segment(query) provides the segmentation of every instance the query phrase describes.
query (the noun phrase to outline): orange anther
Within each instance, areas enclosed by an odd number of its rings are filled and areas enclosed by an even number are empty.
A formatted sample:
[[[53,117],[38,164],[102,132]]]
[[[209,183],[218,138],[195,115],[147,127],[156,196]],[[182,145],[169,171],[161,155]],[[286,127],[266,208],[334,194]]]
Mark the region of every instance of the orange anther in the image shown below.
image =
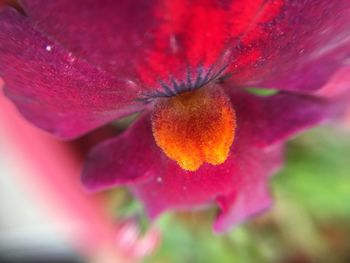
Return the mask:
[[[217,86],[212,85],[194,91],[186,92],[170,98],[160,98],[156,104],[152,116],[152,122],[153,134],[157,144],[169,158],[176,161],[184,170],[195,171],[205,162],[215,165],[221,164],[227,159],[234,137],[236,122],[235,113],[229,100],[225,93]]]

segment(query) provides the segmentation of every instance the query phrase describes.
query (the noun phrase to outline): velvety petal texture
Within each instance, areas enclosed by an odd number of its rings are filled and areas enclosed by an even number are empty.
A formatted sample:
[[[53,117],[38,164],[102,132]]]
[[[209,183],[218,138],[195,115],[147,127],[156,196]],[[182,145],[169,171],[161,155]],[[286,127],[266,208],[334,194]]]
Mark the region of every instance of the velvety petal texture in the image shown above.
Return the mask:
[[[146,67],[141,67],[140,72],[146,82],[152,83],[154,72],[166,82],[171,82],[171,78],[175,78],[182,82],[188,74],[190,80],[201,75],[202,71],[210,71],[219,72],[224,66],[225,70],[219,76],[231,75],[229,79],[235,86],[258,86],[305,92],[309,92],[317,89],[327,82],[328,78],[344,63],[348,56],[350,47],[349,31],[350,25],[350,2],[346,0],[332,1],[323,0],[315,2],[304,0],[275,0],[269,1],[255,0],[207,1],[177,0],[175,1],[160,1],[156,8],[156,15],[163,19],[154,35],[155,41],[148,56],[149,62]],[[185,60],[188,68],[184,67]]]
[[[36,27],[62,45],[68,50],[77,56],[85,59],[91,63],[107,71],[112,75],[122,79],[128,79],[137,82],[137,72],[135,72],[135,65],[139,64],[146,56],[146,51],[153,42],[153,32],[159,22],[154,15],[154,8],[157,2],[154,0],[136,0],[132,1],[126,0],[104,0],[100,1],[90,0],[77,0],[73,1],[67,0],[54,1],[38,0],[23,0],[22,3],[25,11],[33,22]],[[120,88],[126,90],[127,87]]]
[[[135,195],[139,197],[145,204],[148,214],[154,218],[162,212],[170,208],[185,209],[212,203],[218,195],[224,195],[230,193],[235,182],[242,179],[241,175],[234,176],[242,167],[240,162],[244,162],[248,159],[255,162],[254,158],[249,158],[254,151],[260,151],[255,148],[250,147],[246,147],[247,139],[243,133],[239,133],[237,142],[234,146],[229,158],[223,165],[215,166],[205,164],[195,172],[188,172],[179,167],[176,162],[168,159],[162,151],[156,145],[153,138],[151,125],[149,120],[150,116],[147,115],[139,119],[136,124],[124,136],[124,140],[122,143],[118,138],[102,145],[91,152],[90,161],[86,163],[83,176],[83,183],[90,189],[102,189],[108,187],[120,185],[129,185]],[[109,163],[108,159],[102,158],[112,154],[114,150],[129,141],[129,143],[136,143],[141,140],[153,144],[153,147],[147,147],[146,152],[140,152],[140,148],[137,149],[129,147],[127,152],[120,152],[119,155],[130,156],[130,159],[123,159],[128,165],[131,175],[126,178],[121,174],[114,172],[121,169],[122,165],[118,162]],[[133,171],[133,167],[140,165],[138,158],[134,159],[139,153],[143,158],[143,163],[147,163],[147,169],[141,171]],[[93,161],[98,159],[98,163]]]
[[[349,55],[350,47],[349,29],[350,25],[350,2],[346,0],[334,1],[297,1],[291,0],[287,1],[265,1],[257,16],[254,24],[241,40],[242,44],[238,50],[234,47],[233,55],[243,53],[244,61],[249,63],[242,67],[239,62],[232,71],[232,82],[238,85],[250,85],[289,90],[294,90],[300,92],[308,92],[318,89],[324,85],[332,74],[345,62]],[[275,13],[271,12],[271,8],[280,10]],[[273,18],[268,20],[273,14],[275,14]]]
[[[36,125],[62,138],[75,138],[113,120],[137,111],[144,111],[137,121],[119,137],[103,142],[92,150],[85,164],[82,181],[88,190],[98,190],[125,185],[143,202],[149,215],[154,218],[164,211],[171,209],[189,209],[216,203],[221,208],[213,229],[220,232],[269,206],[268,179],[282,164],[283,142],[300,131],[336,115],[343,110],[344,100],[337,96],[331,98],[322,94],[322,88],[340,68],[345,68],[350,55],[350,0],[329,1],[291,0],[119,0],[82,0],[68,1],[22,0],[20,11],[8,7],[0,10],[0,75],[5,81],[5,94],[13,101],[24,116]],[[178,94],[206,88],[214,83],[230,98],[235,115],[235,137],[226,161],[220,165],[204,164],[193,172],[185,171],[174,161],[169,159],[155,143],[149,116],[160,97],[165,100]],[[246,92],[245,87],[277,89],[278,93],[271,96],[260,96]]]
[[[134,100],[137,89],[126,79],[109,74],[104,70],[88,62],[83,58],[78,57],[63,46],[44,34],[34,26],[30,20],[12,9],[7,9],[0,14],[0,73],[5,82],[5,94],[14,101],[21,112],[24,116],[38,126],[63,138],[72,138],[114,119],[139,110],[144,107]]]
[[[268,187],[268,178],[280,169],[283,163],[283,149],[280,144],[263,150],[256,150],[254,155],[249,156],[248,159],[241,163],[241,168],[236,176],[240,178],[236,184],[232,188],[230,193],[226,195],[217,196],[216,201],[220,209],[220,211],[213,226],[214,231],[221,232],[228,230],[233,225],[240,223],[244,220],[253,215],[261,212],[270,207],[272,203],[272,201]]]
[[[254,0],[242,1],[234,0],[200,1],[188,0],[114,1],[110,0],[96,1],[91,0],[61,1],[25,0],[22,5],[25,16],[13,10],[5,10],[0,16],[0,73],[7,85],[6,93],[16,104],[24,116],[39,126],[61,137],[73,138],[111,120],[138,110],[143,106],[134,101],[141,98],[166,95],[165,87],[175,89],[174,85],[184,89],[196,87],[229,75],[232,87],[252,85],[305,92],[320,88],[335,70],[344,63],[349,53],[350,2],[346,0],[332,1],[323,0],[316,3],[304,0],[278,0],[268,1]],[[46,106],[41,109],[37,104]]]
[[[325,99],[304,95],[299,95],[287,92],[281,92],[272,96],[262,96],[254,95],[244,92],[230,92],[230,87],[225,87],[230,93],[232,103],[240,120],[239,124],[253,145],[260,147],[266,147],[283,141],[308,128],[326,121],[339,112],[337,105],[340,101],[333,102]]]
[[[232,146],[229,157],[222,165],[216,166],[207,164],[203,165],[195,172],[184,171],[175,161],[169,159],[156,144],[153,137],[150,117],[147,113],[143,116],[119,138],[112,139],[96,147],[91,153],[85,165],[82,181],[89,190],[98,190],[123,185],[127,185],[136,196],[142,200],[150,217],[155,218],[164,210],[175,209],[188,209],[212,204],[217,201],[221,211],[214,226],[214,230],[220,232],[228,229],[232,224],[237,223],[249,216],[267,208],[270,203],[268,192],[268,177],[282,165],[282,149],[281,144],[285,139],[307,127],[314,125],[325,119],[329,115],[328,107],[323,107],[325,102],[316,99],[303,96],[282,93],[267,97],[263,97],[243,92],[231,93],[232,104],[238,116],[236,138]],[[308,113],[305,118],[301,110]]]
[[[150,134],[150,118],[149,114],[145,114],[136,122],[122,135],[108,140],[95,147],[90,153],[86,161],[83,173],[82,180],[83,184],[90,190],[94,191],[113,187],[124,184],[131,184],[137,181],[144,180],[141,178],[157,177],[158,160],[153,158],[159,155],[159,148],[155,143],[152,134]]]

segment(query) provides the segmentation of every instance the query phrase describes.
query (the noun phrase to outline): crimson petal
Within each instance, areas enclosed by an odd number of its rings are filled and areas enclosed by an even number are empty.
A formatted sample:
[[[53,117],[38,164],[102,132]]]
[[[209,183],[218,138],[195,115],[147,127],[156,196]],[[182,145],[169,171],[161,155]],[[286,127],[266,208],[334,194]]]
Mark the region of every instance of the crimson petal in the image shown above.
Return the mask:
[[[272,202],[268,188],[268,177],[275,173],[283,165],[282,154],[283,149],[280,144],[273,147],[259,152],[255,157],[260,161],[253,161],[252,155],[246,163],[244,163],[244,169],[240,170],[242,180],[234,186],[231,192],[228,195],[216,197],[216,201],[220,208],[220,210],[213,227],[215,232],[221,232],[226,231],[235,224],[239,223],[245,219],[270,207]]]
[[[128,185],[133,189],[134,193],[142,199],[147,207],[150,216],[154,217],[164,210],[170,208],[188,208],[212,201],[218,194],[222,194],[230,192],[233,182],[232,173],[241,168],[231,159],[239,159],[242,153],[250,152],[249,147],[245,147],[245,143],[237,143],[233,149],[233,153],[223,165],[218,166],[204,165],[196,172],[188,172],[179,167],[177,163],[167,158],[154,142],[151,125],[148,114],[142,117],[129,129],[127,133],[120,138],[113,139],[108,142],[96,147],[92,152],[85,165],[82,181],[89,190],[97,190],[112,187],[118,185]]]
[[[308,128],[324,122],[332,116],[336,114],[341,102],[339,100],[335,102],[319,98],[308,96],[292,94],[285,92],[281,92],[275,95],[265,97],[263,96],[255,96],[248,93],[241,92],[237,92],[230,90],[230,85],[227,85],[226,89],[230,94],[231,100],[236,111],[238,120],[242,129],[244,129],[245,133],[249,133],[250,140],[255,146],[262,147],[270,146],[272,144],[276,144]]]
[[[142,200],[150,217],[154,218],[164,211],[170,209],[183,210],[210,205],[215,201],[222,207],[222,213],[219,218],[217,231],[226,230],[227,228],[226,221],[230,221],[231,225],[238,222],[256,212],[266,208],[266,203],[259,199],[263,195],[257,195],[262,191],[254,193],[258,189],[267,189],[268,177],[273,170],[266,169],[264,162],[268,160],[269,163],[273,163],[275,170],[281,165],[282,154],[279,147],[273,154],[249,145],[249,142],[239,136],[238,141],[234,144],[229,157],[224,164],[217,166],[213,166],[206,164],[194,172],[187,172],[178,167],[173,161],[168,160],[164,160],[162,164],[162,173],[157,176],[146,181],[141,181],[136,184],[131,186],[133,193]],[[234,206],[239,214],[231,215]],[[236,208],[241,205],[241,212]]]
[[[152,134],[150,134],[150,118],[149,114],[144,114],[123,134],[119,137],[113,138],[102,143],[93,148],[85,162],[85,166],[83,171],[82,180],[83,184],[90,190],[97,190],[114,187],[118,185],[135,183],[133,182],[156,176],[158,165],[157,159],[153,159],[159,155],[159,150],[154,141]]]
[[[127,185],[138,198],[143,201],[149,215],[153,218],[165,210],[172,209],[187,209],[211,204],[217,202],[222,210],[215,227],[216,231],[226,230],[231,222],[237,222],[244,218],[265,208],[268,204],[267,186],[268,178],[281,164],[281,147],[279,143],[296,132],[312,124],[317,123],[328,114],[327,107],[318,107],[318,100],[309,100],[302,96],[286,94],[279,94],[272,97],[260,97],[250,94],[236,92],[232,97],[233,105],[237,115],[237,126],[236,137],[231,149],[231,153],[224,164],[216,166],[205,164],[194,172],[189,172],[182,169],[173,161],[167,158],[154,142],[151,125],[148,112],[142,117],[123,135],[98,146],[91,152],[83,173],[83,182],[89,190],[98,190],[123,185]],[[265,127],[260,127],[261,123],[283,126],[281,129]],[[252,196],[254,191],[259,192],[260,201]],[[300,107],[311,115],[304,115],[300,113]],[[287,111],[281,110],[286,105],[295,105],[295,107],[287,107]],[[273,108],[280,109],[272,114],[271,114]],[[270,147],[260,147],[269,145]],[[271,141],[274,137],[278,138]]]
[[[38,0],[22,0],[24,10],[39,29],[59,42],[77,56],[84,58],[95,65],[102,68],[112,74],[121,78],[127,78],[137,82],[137,77],[134,65],[140,63],[138,60],[145,58],[145,50],[149,48],[153,40],[152,32],[157,24],[153,12],[155,4],[155,0],[136,0],[132,1],[126,0],[104,0],[100,1],[90,0],[77,0],[73,1],[67,0],[54,1]]]
[[[350,39],[349,35],[350,25],[350,2],[346,0],[334,1],[321,0],[316,2],[300,0],[278,0],[276,1],[267,1],[260,9],[260,13],[255,17],[255,21],[239,39],[240,46],[234,46],[232,52],[236,60],[232,68],[232,82],[237,85],[247,85],[305,92],[313,91],[322,87],[333,73],[346,62],[349,56],[350,48]],[[259,1],[249,1],[254,3]]]
[[[221,77],[225,74],[230,75],[229,81],[236,86],[256,86],[302,92],[309,92],[321,88],[335,71],[344,64],[349,56],[350,48],[350,2],[346,0],[333,1],[321,0],[316,4],[311,1],[299,0],[274,0],[270,1],[256,0],[238,1],[232,0],[202,1],[180,0],[170,1],[160,1],[154,8],[154,15],[158,22],[157,27],[152,31],[153,45],[144,47],[148,50],[146,58],[139,66],[138,70],[143,81],[149,85],[158,86],[156,77],[160,78],[171,87],[171,77],[189,86],[193,85],[198,78],[200,84],[207,78]]]
[[[350,3],[346,0],[332,1],[322,0],[316,4],[303,0],[274,0],[270,1],[256,0],[239,1],[235,0],[199,1],[184,0],[158,1],[110,1],[77,0],[73,2],[66,0],[61,1],[25,0],[23,4],[25,10],[40,29],[52,36],[75,53],[102,67],[112,73],[129,77],[135,81],[146,83],[148,89],[160,88],[159,78],[171,87],[171,77],[189,85],[194,84],[196,78],[212,77],[228,63],[228,68],[225,73],[232,73],[231,82],[238,86],[257,85],[264,87],[290,90],[307,91],[318,89],[327,81],[329,77],[346,59],[350,50],[349,30],[350,26]],[[216,72],[204,76],[211,69]],[[199,73],[198,68],[205,73]]]
[[[332,1],[322,0],[315,4],[309,1],[274,0],[270,1],[255,0],[241,1],[192,1],[186,0],[164,1],[115,1],[109,0],[96,2],[92,0],[63,1],[24,0],[23,8],[28,17],[6,11],[1,16],[0,71],[6,82],[8,96],[13,99],[23,114],[37,125],[62,137],[70,138],[75,137],[106,122],[139,109],[140,105],[129,105],[147,91],[154,95],[154,90],[171,89],[203,85],[227,72],[232,74],[230,81],[236,86],[258,85],[262,87],[304,91],[319,89],[345,60],[349,52],[350,3],[346,0]]]
[[[64,138],[73,138],[114,119],[141,109],[143,106],[133,100],[139,90],[127,79],[112,77],[102,69],[93,65],[85,60],[78,57],[63,46],[41,32],[36,27],[30,20],[12,9],[5,9],[0,16],[0,73],[6,84],[5,92],[16,104],[23,115],[28,119],[40,127]]]

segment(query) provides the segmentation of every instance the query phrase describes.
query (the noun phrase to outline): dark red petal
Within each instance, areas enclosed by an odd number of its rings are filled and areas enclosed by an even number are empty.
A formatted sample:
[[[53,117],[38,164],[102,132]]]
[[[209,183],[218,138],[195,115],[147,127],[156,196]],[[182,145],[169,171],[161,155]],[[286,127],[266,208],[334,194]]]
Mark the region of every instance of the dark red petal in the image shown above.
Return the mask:
[[[226,182],[231,176],[231,171],[232,167],[205,165],[200,169],[201,173],[195,173],[187,172],[178,166],[176,162],[167,158],[162,151],[156,144],[153,137],[149,113],[142,117],[122,136],[108,141],[96,147],[90,154],[83,170],[82,182],[89,190],[98,190],[126,184],[135,185],[145,182],[144,188],[151,183],[150,188],[153,188],[152,181],[156,186],[164,180],[164,188],[155,190],[148,192],[157,194],[158,191],[163,191],[167,193],[163,198],[158,198],[158,201],[149,200],[150,203],[156,203],[152,209],[157,211],[150,213],[154,214],[159,211],[154,207],[159,206],[163,209],[174,206],[178,202],[181,206],[185,206],[188,200],[189,208],[195,204],[201,204],[204,200],[208,200],[212,190],[212,200],[218,192],[222,193],[230,191],[230,186]],[[222,181],[217,181],[211,190],[212,181],[216,180],[215,173],[220,173]],[[182,191],[186,191],[184,197],[186,201],[185,203],[178,194]],[[175,189],[171,190],[171,185],[181,186],[181,189]],[[186,190],[186,186],[190,189],[196,187],[195,193]],[[207,174],[206,178],[201,174]],[[181,200],[176,200],[179,196]]]
[[[230,95],[233,106],[235,108],[240,130],[244,129],[245,133],[249,133],[250,140],[256,146],[263,147],[280,142],[308,128],[325,121],[335,114],[337,106],[337,102],[333,102],[318,98],[307,96],[293,94],[282,92],[278,94],[266,97],[254,95],[247,93],[230,91],[230,87],[226,87]]]
[[[146,49],[148,49],[153,39],[153,30],[157,23],[155,20],[154,13],[155,0],[135,0],[131,1],[127,0],[104,0],[100,1],[92,0],[63,0],[57,1],[35,0],[23,0],[22,2],[25,11],[38,28],[53,38],[64,46],[77,56],[85,59],[120,78],[130,79],[136,82],[135,64],[140,63],[138,59],[144,59]]]
[[[139,64],[138,70],[144,82],[149,85],[158,86],[157,77],[172,86],[171,77],[191,87],[198,75],[203,79],[206,73],[219,71],[223,66],[229,65],[224,73],[231,74],[230,81],[237,86],[257,86],[305,92],[321,88],[335,71],[346,62],[350,49],[350,2],[346,0],[333,1],[323,0],[316,2],[301,0],[274,0],[270,1],[256,0],[241,1],[237,0],[198,1],[184,0],[159,1],[155,9],[155,15],[159,22],[154,32],[154,42],[147,54],[147,60]]]
[[[260,161],[252,161],[252,158],[245,163],[244,174],[240,175],[242,179],[239,184],[234,186],[231,192],[227,195],[217,197],[216,201],[218,204],[221,210],[217,217],[213,227],[215,232],[220,232],[227,231],[232,225],[237,224],[249,217],[262,211],[270,206],[272,201],[268,189],[268,177],[275,173],[281,167],[283,162],[282,157],[282,149],[281,145],[277,145],[262,152],[256,157]]]
[[[333,1],[323,0],[317,2],[298,0],[278,0],[274,1],[267,1],[261,9],[259,14],[255,17],[255,21],[239,40],[240,46],[233,46],[232,54],[237,61],[233,64],[231,81],[239,85],[247,85],[267,87],[287,90],[310,91],[321,88],[338,68],[344,64],[350,51],[350,2],[346,0]],[[278,12],[270,12],[274,7],[278,8]]]
[[[265,208],[268,204],[267,188],[268,178],[281,164],[281,149],[278,143],[299,130],[316,123],[328,114],[327,107],[317,107],[318,102],[301,96],[282,94],[271,97],[258,97],[250,94],[238,93],[232,98],[237,117],[237,125],[236,138],[231,148],[231,152],[227,160],[222,165],[214,166],[207,164],[203,165],[196,172],[188,172],[179,167],[176,162],[167,158],[154,142],[150,120],[148,114],[143,117],[120,138],[113,139],[95,148],[85,166],[83,177],[83,182],[88,189],[97,190],[122,185],[128,185],[136,196],[142,200],[150,216],[155,217],[165,210],[174,209],[185,209],[212,204],[217,201],[222,210],[215,227],[218,232],[227,228],[230,222],[237,222],[244,218]],[[286,105],[295,105],[302,108],[288,106],[286,118],[281,109]],[[281,114],[268,115],[275,109],[279,109]],[[260,148],[261,144],[267,145],[273,142],[274,146]],[[292,120],[298,120],[292,125],[288,124]],[[274,126],[282,126],[281,130]]]
[[[152,135],[150,132],[151,121],[148,112],[142,116],[122,135],[104,142],[96,146],[90,153],[87,159],[83,170],[82,181],[85,186],[90,190],[96,190],[114,187],[115,185],[131,184],[136,181],[145,179],[151,177],[155,177],[159,165],[157,157],[159,154],[159,148],[155,143]]]
[[[230,229],[232,226],[240,223],[246,219],[263,211],[268,208],[272,205],[272,201],[268,190],[266,181],[262,180],[262,181],[257,180],[256,182],[252,182],[245,184],[239,189],[233,193],[229,195],[220,197],[217,198],[217,202],[221,210],[219,213],[213,226],[213,230],[218,233],[224,232]]]
[[[86,58],[90,61],[119,76],[123,75],[145,83],[150,90],[160,88],[159,79],[172,86],[170,78],[174,77],[180,82],[186,83],[189,75],[192,85],[198,76],[197,69],[202,67],[202,71],[207,72],[211,66],[215,72],[228,62],[230,66],[226,73],[231,72],[231,81],[237,85],[256,85],[281,89],[296,90],[313,90],[321,87],[332,73],[343,63],[350,49],[349,29],[350,25],[350,2],[346,0],[332,1],[322,0],[315,3],[303,0],[274,0],[270,1],[256,0],[211,0],[197,1],[187,0],[115,1],[111,0],[99,1],[89,0],[63,1],[23,0],[24,8],[39,28],[66,46],[75,54]]]
[[[155,218],[161,213],[166,210],[173,209],[180,210],[209,205],[216,201],[222,208],[225,218],[230,216],[225,213],[230,213],[223,204],[223,200],[231,200],[230,206],[241,205],[241,214],[232,219],[232,224],[239,222],[238,217],[245,218],[255,212],[253,207],[257,210],[265,208],[265,203],[262,203],[258,196],[254,197],[253,191],[262,188],[266,189],[268,182],[268,175],[271,175],[271,170],[266,169],[264,162],[267,160],[274,163],[275,167],[279,167],[281,163],[281,154],[276,158],[269,160],[266,151],[250,146],[248,142],[240,136],[234,144],[229,157],[222,165],[216,166],[205,164],[195,172],[187,172],[178,167],[172,160],[163,160],[162,172],[159,176],[146,181],[139,182],[132,187],[134,194],[144,202],[147,211],[151,218]],[[236,198],[230,199],[232,195],[242,195],[242,198],[251,198],[244,204],[239,204],[240,199]],[[232,207],[227,205],[228,210]],[[246,196],[251,193],[250,197]]]
[[[6,13],[1,16],[1,26],[0,71],[8,86],[8,94],[16,103],[24,115],[38,125],[63,137],[74,137],[107,121],[136,109],[123,108],[130,103],[132,97],[139,97],[141,91],[161,89],[160,79],[172,88],[174,77],[179,85],[189,86],[203,84],[209,79],[218,77],[217,72],[228,64],[226,71],[232,74],[231,81],[237,85],[256,85],[291,90],[314,90],[322,86],[329,77],[346,58],[349,51],[350,2],[346,0],[333,1],[323,0],[317,2],[298,0],[276,0],[268,1],[258,0],[236,1],[232,0],[204,1],[174,0],[162,1],[127,0],[117,1],[69,0],[55,1],[34,0],[22,2],[28,18]],[[63,105],[72,109],[79,109],[78,114],[74,111],[69,112]],[[60,59],[54,56],[53,51],[60,52]],[[92,108],[87,118],[87,108]],[[107,72],[114,75],[111,80]],[[47,106],[38,107],[39,103]]]
[[[82,180],[85,186],[92,191],[119,185],[129,185],[135,194],[144,202],[151,217],[155,217],[164,210],[172,208],[183,209],[214,202],[216,197],[230,193],[234,185],[238,185],[251,162],[260,162],[260,154],[264,155],[262,150],[249,146],[249,139],[244,135],[244,131],[237,135],[238,139],[234,142],[230,156],[224,164],[217,166],[205,164],[195,172],[188,172],[179,167],[177,163],[167,158],[154,142],[149,114],[139,119],[127,133],[118,138],[109,141],[96,147],[91,153],[85,166]]]
[[[72,138],[114,119],[138,110],[143,106],[134,101],[138,88],[126,78],[121,77],[117,78],[113,77],[100,68],[95,66],[72,53],[60,44],[54,41],[38,30],[28,19],[10,8],[0,14],[0,74],[3,78],[6,86],[5,91],[6,95],[14,101],[23,115],[28,119],[40,127],[64,138]]]

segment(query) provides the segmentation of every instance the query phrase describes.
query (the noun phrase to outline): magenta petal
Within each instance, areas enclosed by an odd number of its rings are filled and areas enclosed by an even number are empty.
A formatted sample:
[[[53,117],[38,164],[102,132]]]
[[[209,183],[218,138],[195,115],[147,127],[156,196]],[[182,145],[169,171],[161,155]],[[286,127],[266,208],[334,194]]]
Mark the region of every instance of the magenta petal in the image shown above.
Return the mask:
[[[270,206],[272,201],[268,189],[268,178],[280,168],[283,162],[282,158],[282,147],[279,145],[261,152],[256,156],[257,160],[250,159],[246,164],[246,169],[241,176],[242,180],[238,184],[234,185],[232,191],[227,195],[219,196],[216,200],[221,210],[217,217],[213,227],[215,232],[221,232],[226,231],[233,225],[237,224],[249,217],[264,210]]]
[[[322,87],[336,70],[344,64],[348,58],[350,50],[350,1],[346,0],[333,1],[323,0],[317,2],[294,0],[290,1],[271,1],[261,10],[262,14],[256,18],[271,16],[270,11],[276,3],[282,3],[281,7],[272,20],[255,25],[240,40],[241,44],[238,49],[234,48],[232,52],[237,61],[233,68],[231,81],[237,85],[262,87],[303,92],[313,91]]]
[[[321,0],[316,4],[311,1],[298,0],[250,1],[222,0],[202,2],[187,0],[159,1],[150,0],[120,1],[107,0],[103,1],[85,0],[68,1],[23,0],[24,9],[40,30],[51,36],[78,56],[84,58],[117,76],[124,76],[138,82],[147,83],[149,90],[159,88],[159,79],[171,86],[170,78],[174,76],[179,83],[185,81],[188,74],[192,76],[192,83],[197,77],[197,71],[206,70],[211,67],[215,71],[219,71],[224,64],[228,64],[228,72],[232,74],[231,83],[245,86],[250,85],[288,90],[307,91],[315,90],[321,87],[335,70],[344,63],[350,50],[349,28],[350,24],[350,2],[346,0],[331,1]]]
[[[188,208],[214,201],[215,197],[220,194],[224,194],[230,192],[232,185],[238,178],[232,178],[235,171],[241,168],[233,160],[240,159],[241,155],[248,157],[251,150],[242,140],[246,140],[243,135],[241,142],[238,140],[228,161],[223,165],[218,166],[204,165],[196,172],[187,172],[182,169],[173,161],[168,159],[154,142],[149,115],[145,115],[136,122],[125,134],[118,138],[111,140],[96,147],[91,153],[85,165],[82,180],[84,185],[91,190],[97,190],[111,187],[123,184],[130,185],[133,191],[145,204],[149,214],[153,217],[157,215],[163,210],[171,208]]]
[[[227,198],[233,194],[245,196],[245,189],[256,189],[268,185],[268,180],[267,176],[271,174],[272,170],[265,169],[264,162],[269,163],[273,163],[275,169],[281,165],[281,160],[282,156],[281,151],[275,152],[272,159],[267,160],[265,152],[253,147],[249,146],[248,141],[239,140],[234,144],[230,155],[224,164],[218,166],[204,165],[195,172],[187,172],[178,167],[173,161],[168,160],[163,163],[163,172],[157,177],[147,181],[143,181],[132,187],[134,193],[144,202],[147,211],[151,218],[157,217],[162,212],[169,209],[184,210],[208,205],[212,204],[215,200],[221,205],[220,200],[226,200],[221,197]],[[244,211],[239,215],[234,216],[244,218],[252,214],[249,212],[251,208],[256,207],[260,209],[262,204],[258,198],[256,199],[251,198],[251,203],[245,204]],[[232,205],[237,205],[240,200],[232,198]],[[232,219],[232,224],[239,220]]]
[[[306,127],[320,122],[329,113],[319,106],[323,101],[285,93],[269,97],[263,97],[241,92],[235,92],[231,97],[237,116],[237,126],[236,137],[227,160],[222,165],[214,166],[207,164],[203,165],[196,172],[189,172],[182,169],[173,161],[167,158],[154,141],[150,120],[147,114],[141,118],[122,136],[111,140],[97,147],[92,151],[84,169],[83,182],[88,189],[97,190],[126,184],[138,198],[143,202],[150,217],[154,218],[164,211],[172,209],[179,210],[205,206],[217,202],[222,210],[214,229],[219,232],[227,229],[229,225],[236,223],[249,216],[267,207],[269,200],[267,193],[267,188],[269,177],[281,165],[282,153],[279,142]]]
[[[0,14],[0,74],[5,82],[5,94],[13,100],[23,115],[38,126],[63,138],[72,138],[78,136],[107,122],[135,111],[143,107],[134,101],[137,91],[126,79],[112,77],[101,69],[76,56],[64,47],[42,33],[31,22],[16,11],[8,8]]]
[[[129,131],[120,137],[109,141],[98,146],[92,151],[84,169],[82,181],[89,190],[96,190],[121,185],[128,185],[136,196],[142,200],[149,215],[153,218],[165,210],[172,209],[186,209],[211,204],[220,196],[225,196],[244,187],[254,187],[255,183],[263,182],[267,184],[267,175],[273,169],[265,170],[265,165],[276,167],[280,165],[281,153],[275,154],[271,159],[266,157],[266,151],[252,146],[250,142],[249,133],[243,129],[239,129],[229,157],[224,164],[217,166],[205,164],[195,172],[188,172],[182,169],[173,161],[168,159],[156,145],[153,138],[149,116],[145,115],[137,121]],[[242,122],[247,121],[241,118]]]
[[[349,23],[350,4],[348,0],[330,1],[322,0],[316,5],[308,1],[283,1],[279,0],[267,2],[216,1],[212,2],[182,1],[129,1],[125,0],[117,1],[69,0],[55,1],[32,0],[22,2],[26,18],[10,10],[2,13],[0,19],[0,72],[7,85],[6,93],[16,104],[25,117],[41,127],[62,137],[72,138],[109,121],[142,108],[133,100],[141,97],[146,100],[158,91],[158,96],[171,91],[167,90],[202,84],[206,81],[220,77],[221,71],[227,63],[231,75],[230,81],[237,85],[257,85],[270,88],[304,91],[319,89],[329,77],[347,58],[349,51]],[[143,94],[147,89],[151,94]]]
[[[344,65],[344,66],[338,69],[337,71],[327,83],[327,84],[317,91],[316,95],[329,99],[334,99],[339,101],[346,100],[349,102],[350,92],[349,86],[350,80],[350,65]]]
[[[231,99],[239,120],[239,129],[243,129],[248,133],[253,144],[260,147],[268,146],[282,141],[310,127],[314,126],[323,122],[335,113],[335,106],[333,102],[313,97],[286,93],[282,92],[275,95],[265,97],[242,92],[230,92]]]
[[[99,190],[127,184],[131,184],[136,181],[155,176],[158,168],[157,158],[159,151],[158,147],[155,145],[150,126],[150,118],[149,114],[145,114],[138,119],[125,133],[120,136],[104,142],[95,147],[90,153],[87,159],[83,170],[82,181],[85,187],[91,191]]]
[[[145,203],[149,208],[149,213],[154,216],[164,209],[171,207],[191,207],[213,199],[219,193],[224,193],[230,191],[230,184],[226,183],[231,180],[231,169],[238,169],[232,164],[217,167],[206,165],[201,168],[199,173],[191,173],[183,170],[173,161],[168,159],[156,144],[153,137],[149,115],[147,114],[138,120],[126,133],[119,137],[108,141],[97,146],[90,154],[86,162],[83,172],[82,181],[86,188],[90,190],[97,190],[104,189],[120,185],[130,185]],[[217,180],[217,174],[220,174],[221,180]],[[163,197],[159,198],[161,194]]]
[[[266,182],[256,182],[239,189],[239,193],[235,193],[227,196],[217,198],[217,202],[221,210],[221,211],[218,215],[213,227],[214,231],[218,233],[227,231],[234,225],[241,223],[244,220],[270,207],[272,203],[270,195],[268,192]]]
[[[213,166],[206,164],[202,166],[195,172],[188,172],[179,167],[174,161],[168,159],[161,153],[159,159],[159,171],[158,176],[151,178],[147,181],[143,181],[131,186],[133,193],[144,203],[147,213],[151,218],[155,218],[164,211],[172,209],[179,210],[185,210],[209,205],[213,203],[217,195],[228,193],[232,187],[240,178],[235,176],[236,171],[240,169],[238,161],[241,157],[240,151],[237,146],[226,162],[219,166]]]
[[[155,0],[135,0],[131,1],[127,0],[105,0],[101,1],[91,0],[61,0],[57,1],[35,0],[23,0],[22,3],[25,11],[39,29],[49,35],[76,55],[86,59],[96,65],[116,76],[128,78],[136,80],[135,64],[141,63],[137,60],[145,56],[144,52],[150,45],[153,39],[151,36],[156,25],[153,8],[155,4]]]

